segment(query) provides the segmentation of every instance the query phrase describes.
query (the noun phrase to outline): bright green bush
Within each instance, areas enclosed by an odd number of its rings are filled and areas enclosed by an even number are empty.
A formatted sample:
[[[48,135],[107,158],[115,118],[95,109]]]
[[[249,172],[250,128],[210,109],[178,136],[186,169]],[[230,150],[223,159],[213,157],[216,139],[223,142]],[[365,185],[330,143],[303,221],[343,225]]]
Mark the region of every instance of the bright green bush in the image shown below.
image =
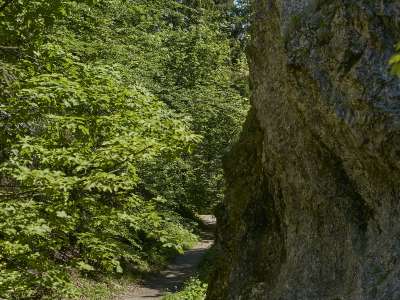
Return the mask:
[[[102,0],[89,10],[86,4],[73,4],[74,13],[61,23],[52,38],[54,42],[61,45],[78,56],[82,62],[95,60],[99,63],[118,63],[118,70],[127,82],[138,82],[175,111],[191,118],[190,129],[203,136],[202,142],[196,147],[191,155],[183,155],[179,162],[169,163],[160,162],[156,165],[146,165],[141,170],[147,186],[160,195],[171,200],[183,210],[192,210],[210,212],[213,206],[222,199],[224,185],[221,159],[238,135],[247,111],[247,66],[243,49],[237,49],[226,28],[230,25],[221,11],[212,5],[212,1],[202,1],[200,8],[196,2],[182,3],[172,0],[143,1]]]
[[[5,1],[0,6],[0,282],[0,299],[57,299],[80,294],[70,279],[77,271],[86,276],[121,274],[127,270],[146,271],[172,253],[180,252],[195,241],[192,221],[187,218],[199,211],[209,211],[223,196],[223,182],[221,158],[237,135],[246,111],[246,66],[242,55],[232,60],[232,40],[226,31],[227,21],[222,11],[209,1],[202,4],[170,0],[24,1]]]
[[[206,297],[207,288],[207,284],[196,278],[193,278],[187,282],[183,290],[174,294],[170,294],[164,297],[163,300],[204,300]]]
[[[2,109],[9,117],[6,130],[13,132],[18,140],[10,146],[10,158],[1,168],[9,187],[1,194],[0,216],[3,221],[0,225],[1,297],[28,298],[40,297],[52,290],[65,294],[67,268],[75,267],[85,272],[123,273],[122,262],[134,263],[138,268],[146,268],[151,261],[151,250],[145,245],[153,245],[157,249],[165,247],[181,251],[187,242],[195,238],[181,224],[180,218],[171,211],[163,209],[165,199],[143,197],[139,190],[140,178],[136,169],[143,163],[157,160],[161,157],[173,160],[192,146],[200,138],[190,132],[184,119],[178,121],[175,114],[143,88],[139,86],[125,86],[118,73],[110,66],[83,64],[57,46],[45,45],[40,59],[45,61],[52,73],[34,74],[20,80],[18,93],[2,102]]]
[[[389,64],[391,68],[392,73],[395,75],[400,76],[400,43],[398,43],[395,47],[396,52],[391,58],[389,61]]]

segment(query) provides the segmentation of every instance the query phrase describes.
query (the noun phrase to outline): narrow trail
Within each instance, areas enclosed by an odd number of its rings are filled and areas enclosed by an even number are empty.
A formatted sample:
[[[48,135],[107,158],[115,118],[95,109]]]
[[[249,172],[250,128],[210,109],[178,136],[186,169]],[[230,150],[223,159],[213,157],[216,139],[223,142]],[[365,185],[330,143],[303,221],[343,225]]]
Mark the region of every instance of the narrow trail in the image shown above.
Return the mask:
[[[215,217],[211,215],[202,215],[200,217],[204,224],[206,229],[201,235],[201,239],[195,247],[176,257],[168,267],[153,277],[146,280],[140,285],[136,285],[130,286],[126,292],[114,299],[117,300],[141,300],[146,299],[150,300],[161,299],[168,292],[175,292],[181,289],[185,281],[189,279],[196,271],[199,263],[206,252],[214,242],[213,229],[215,226]]]

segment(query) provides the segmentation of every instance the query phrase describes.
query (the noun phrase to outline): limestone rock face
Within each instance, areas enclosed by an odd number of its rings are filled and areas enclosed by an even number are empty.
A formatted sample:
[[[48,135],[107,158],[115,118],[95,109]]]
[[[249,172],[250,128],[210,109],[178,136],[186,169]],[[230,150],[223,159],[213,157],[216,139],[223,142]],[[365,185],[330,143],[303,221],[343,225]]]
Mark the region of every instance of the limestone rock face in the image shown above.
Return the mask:
[[[217,237],[217,267],[209,286],[209,300],[239,299],[244,300],[400,300],[400,80],[389,73],[388,61],[393,53],[393,45],[400,40],[400,1],[381,0],[255,0],[253,36],[249,51],[251,70],[252,108],[240,140],[225,162],[227,181],[227,195],[218,217],[219,227]]]

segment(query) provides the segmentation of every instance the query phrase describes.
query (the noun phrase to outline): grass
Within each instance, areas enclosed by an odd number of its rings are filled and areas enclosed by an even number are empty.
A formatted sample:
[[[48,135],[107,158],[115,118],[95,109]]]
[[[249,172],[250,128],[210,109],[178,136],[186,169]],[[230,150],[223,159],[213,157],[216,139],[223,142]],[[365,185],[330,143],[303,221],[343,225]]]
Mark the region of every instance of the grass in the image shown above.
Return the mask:
[[[138,281],[147,273],[156,273],[165,268],[169,261],[178,254],[176,250],[170,249],[171,250],[152,258],[157,262],[150,266],[149,269],[144,273],[138,272],[136,273],[132,271],[121,277],[99,277],[93,278],[85,277],[76,273],[71,274],[73,284],[74,284],[77,289],[79,294],[75,297],[67,300],[102,300],[113,299],[116,295],[121,294]],[[187,242],[184,246],[185,250],[192,248],[198,240],[197,238]],[[193,299],[191,298],[175,298],[178,299]],[[203,298],[192,298],[197,300]]]
[[[169,294],[164,297],[163,300],[204,300],[206,296],[207,288],[207,284],[195,277],[191,279],[185,284],[185,288],[181,291],[173,294]]]
[[[175,293],[166,295],[162,300],[204,300],[206,297],[209,277],[213,270],[213,264],[215,257],[215,248],[211,247],[206,253],[201,262],[198,268],[197,275],[186,282],[184,287],[182,291]]]
[[[128,287],[137,281],[139,279],[132,276],[126,276],[119,278],[106,277],[93,279],[76,275],[77,276],[73,276],[73,284],[78,288],[79,294],[72,299],[67,300],[100,300],[113,299],[114,296],[119,294],[128,289]]]
[[[73,284],[78,288],[79,294],[75,298],[67,300],[106,300],[113,299],[116,295],[121,294],[134,284],[139,281],[143,275],[143,273],[134,273],[132,272],[119,278],[113,277],[90,278],[81,276],[77,273],[72,275]],[[195,277],[186,282],[184,289],[180,292],[168,295],[163,299],[170,300],[201,300],[205,299],[207,288],[207,283],[208,274],[211,268],[213,257],[213,252],[211,248],[205,255],[199,266],[198,277]],[[176,251],[171,249],[170,251],[153,258],[153,260],[158,262],[150,266],[149,273],[156,273],[163,269],[168,263],[170,259],[178,254]],[[198,240],[198,236],[196,239],[190,240],[183,246],[185,250],[190,249],[195,245]]]

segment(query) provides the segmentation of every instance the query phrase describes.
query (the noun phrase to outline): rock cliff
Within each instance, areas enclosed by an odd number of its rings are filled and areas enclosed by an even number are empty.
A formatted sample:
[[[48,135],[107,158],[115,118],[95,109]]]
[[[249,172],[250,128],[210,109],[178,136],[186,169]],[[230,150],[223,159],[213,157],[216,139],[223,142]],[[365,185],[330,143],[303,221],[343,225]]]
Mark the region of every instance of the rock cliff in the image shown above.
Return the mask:
[[[251,68],[252,108],[240,140],[226,160],[227,194],[218,216],[219,227],[217,237],[218,263],[210,284],[208,299],[275,300],[400,300],[400,80],[389,74],[388,61],[393,52],[393,45],[400,40],[400,1],[380,0],[254,0],[255,11],[249,55]]]

